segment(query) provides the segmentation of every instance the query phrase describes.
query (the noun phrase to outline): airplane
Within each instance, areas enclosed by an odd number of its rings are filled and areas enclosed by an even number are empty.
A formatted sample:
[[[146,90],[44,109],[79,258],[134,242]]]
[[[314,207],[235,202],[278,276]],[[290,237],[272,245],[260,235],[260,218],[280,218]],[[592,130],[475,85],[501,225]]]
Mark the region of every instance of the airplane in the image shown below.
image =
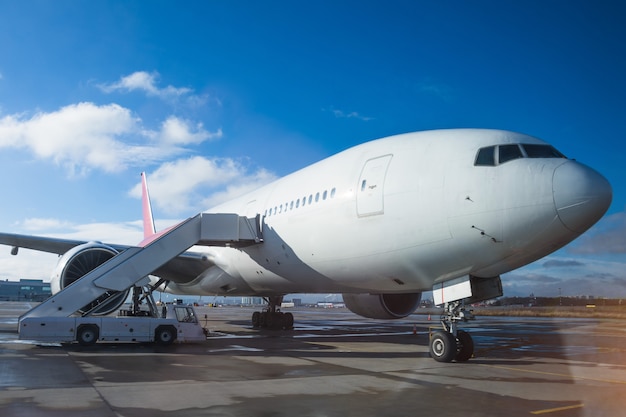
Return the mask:
[[[268,307],[252,314],[252,327],[293,328],[293,314],[279,311],[284,295],[296,293],[342,293],[346,307],[360,316],[377,319],[399,319],[414,313],[424,292],[432,290],[435,304],[445,306],[441,321],[443,329],[432,333],[429,344],[430,355],[439,362],[465,362],[473,356],[473,342],[469,333],[458,328],[458,324],[472,317],[464,304],[502,296],[501,275],[537,260],[561,248],[586,231],[605,214],[613,198],[609,182],[595,170],[567,157],[544,140],[514,132],[490,129],[445,129],[401,134],[360,144],[277,180],[261,188],[207,210],[206,213],[232,213],[260,219],[264,242],[246,247],[193,247],[172,259],[167,259],[149,276],[157,290],[175,294],[264,297]],[[50,283],[54,294],[129,246],[1,233],[0,244],[10,245],[15,255],[19,247],[61,254]],[[141,247],[167,231],[155,231],[146,178],[142,173],[144,237]],[[118,301],[104,315],[123,303],[128,293],[120,292]]]

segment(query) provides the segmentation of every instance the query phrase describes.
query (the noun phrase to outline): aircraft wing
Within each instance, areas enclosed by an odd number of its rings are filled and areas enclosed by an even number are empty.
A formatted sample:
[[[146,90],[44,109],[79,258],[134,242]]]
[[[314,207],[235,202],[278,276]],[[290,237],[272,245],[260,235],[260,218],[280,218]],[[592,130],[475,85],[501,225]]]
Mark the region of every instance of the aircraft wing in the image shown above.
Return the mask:
[[[154,271],[153,275],[176,282],[188,282],[195,278],[207,268],[213,265],[204,255],[193,252],[185,252],[173,259],[172,259]],[[6,245],[14,247],[23,248],[62,255],[72,248],[88,242],[87,241],[55,238],[47,237],[4,233],[0,233],[0,245]],[[130,245],[125,245],[104,243],[120,252],[132,246]]]
[[[73,240],[36,236],[14,234],[4,233],[0,233],[0,244],[46,252],[51,253],[55,253],[60,255],[66,252],[72,248],[81,244],[86,243],[86,241]]]

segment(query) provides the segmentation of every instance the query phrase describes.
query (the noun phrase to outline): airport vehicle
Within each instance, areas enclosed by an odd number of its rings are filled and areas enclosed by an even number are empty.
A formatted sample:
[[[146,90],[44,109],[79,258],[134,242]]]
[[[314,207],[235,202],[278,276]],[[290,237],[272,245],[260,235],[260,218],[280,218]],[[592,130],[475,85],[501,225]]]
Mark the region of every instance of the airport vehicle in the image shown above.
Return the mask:
[[[20,247],[61,254],[50,284],[55,295],[28,315],[70,314],[96,299],[89,311],[103,315],[120,306],[135,281],[151,274],[153,288],[175,294],[264,296],[269,306],[251,317],[253,327],[291,328],[294,316],[278,311],[285,293],[342,293],[346,307],[358,315],[380,319],[394,319],[408,316],[418,307],[423,291],[434,290],[435,303],[446,308],[441,320],[443,330],[434,334],[429,345],[432,357],[439,361],[467,361],[473,354],[472,336],[458,329],[458,324],[472,316],[463,305],[502,295],[501,275],[546,256],[575,239],[603,216],[612,201],[612,187],[601,174],[577,161],[567,158],[547,142],[530,136],[502,130],[474,129],[454,129],[408,133],[363,143],[289,175],[259,189],[197,215],[172,228],[156,233],[146,183],[143,176],[144,241],[132,246],[0,233],[0,244],[13,245],[12,254]],[[85,298],[76,299],[78,283]]]
[[[113,317],[108,316],[34,317],[25,317],[19,321],[19,339],[47,342],[69,343],[76,342],[84,346],[89,346],[99,342],[155,342],[162,345],[168,345],[176,342],[180,343],[206,341],[207,331],[200,325],[196,312],[192,306],[172,305],[159,311],[152,302],[147,310],[141,310],[135,306],[131,309],[119,310],[118,315]]]

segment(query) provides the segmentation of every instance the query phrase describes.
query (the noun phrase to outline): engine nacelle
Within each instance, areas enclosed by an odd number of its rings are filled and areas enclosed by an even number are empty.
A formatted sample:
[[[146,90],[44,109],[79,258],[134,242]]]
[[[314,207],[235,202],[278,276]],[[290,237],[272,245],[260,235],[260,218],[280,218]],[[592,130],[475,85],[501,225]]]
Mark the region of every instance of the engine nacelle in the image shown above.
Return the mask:
[[[73,248],[61,256],[51,277],[51,293],[56,294],[64,288],[73,283],[97,267],[118,254],[116,250],[106,245],[96,242],[89,242]],[[107,305],[95,310],[92,314],[97,315],[106,315],[118,309],[124,303],[130,290],[118,292]]]
[[[378,319],[396,319],[405,317],[413,313],[417,308],[421,299],[421,293],[409,293],[407,294],[343,294],[343,299],[347,308],[354,313],[364,317]]]

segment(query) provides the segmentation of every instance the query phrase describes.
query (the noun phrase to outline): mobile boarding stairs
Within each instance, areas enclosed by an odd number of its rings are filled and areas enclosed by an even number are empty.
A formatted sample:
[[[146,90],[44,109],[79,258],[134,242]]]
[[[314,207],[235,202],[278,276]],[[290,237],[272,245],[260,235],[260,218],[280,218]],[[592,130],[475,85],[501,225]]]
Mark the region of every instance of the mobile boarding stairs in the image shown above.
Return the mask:
[[[67,317],[78,312],[84,316],[90,315],[94,310],[104,305],[119,292],[128,290],[161,266],[195,245],[242,247],[263,243],[260,215],[250,218],[228,213],[200,213],[169,230],[144,247],[130,247],[96,268],[37,306],[20,316],[19,321],[31,317]]]

